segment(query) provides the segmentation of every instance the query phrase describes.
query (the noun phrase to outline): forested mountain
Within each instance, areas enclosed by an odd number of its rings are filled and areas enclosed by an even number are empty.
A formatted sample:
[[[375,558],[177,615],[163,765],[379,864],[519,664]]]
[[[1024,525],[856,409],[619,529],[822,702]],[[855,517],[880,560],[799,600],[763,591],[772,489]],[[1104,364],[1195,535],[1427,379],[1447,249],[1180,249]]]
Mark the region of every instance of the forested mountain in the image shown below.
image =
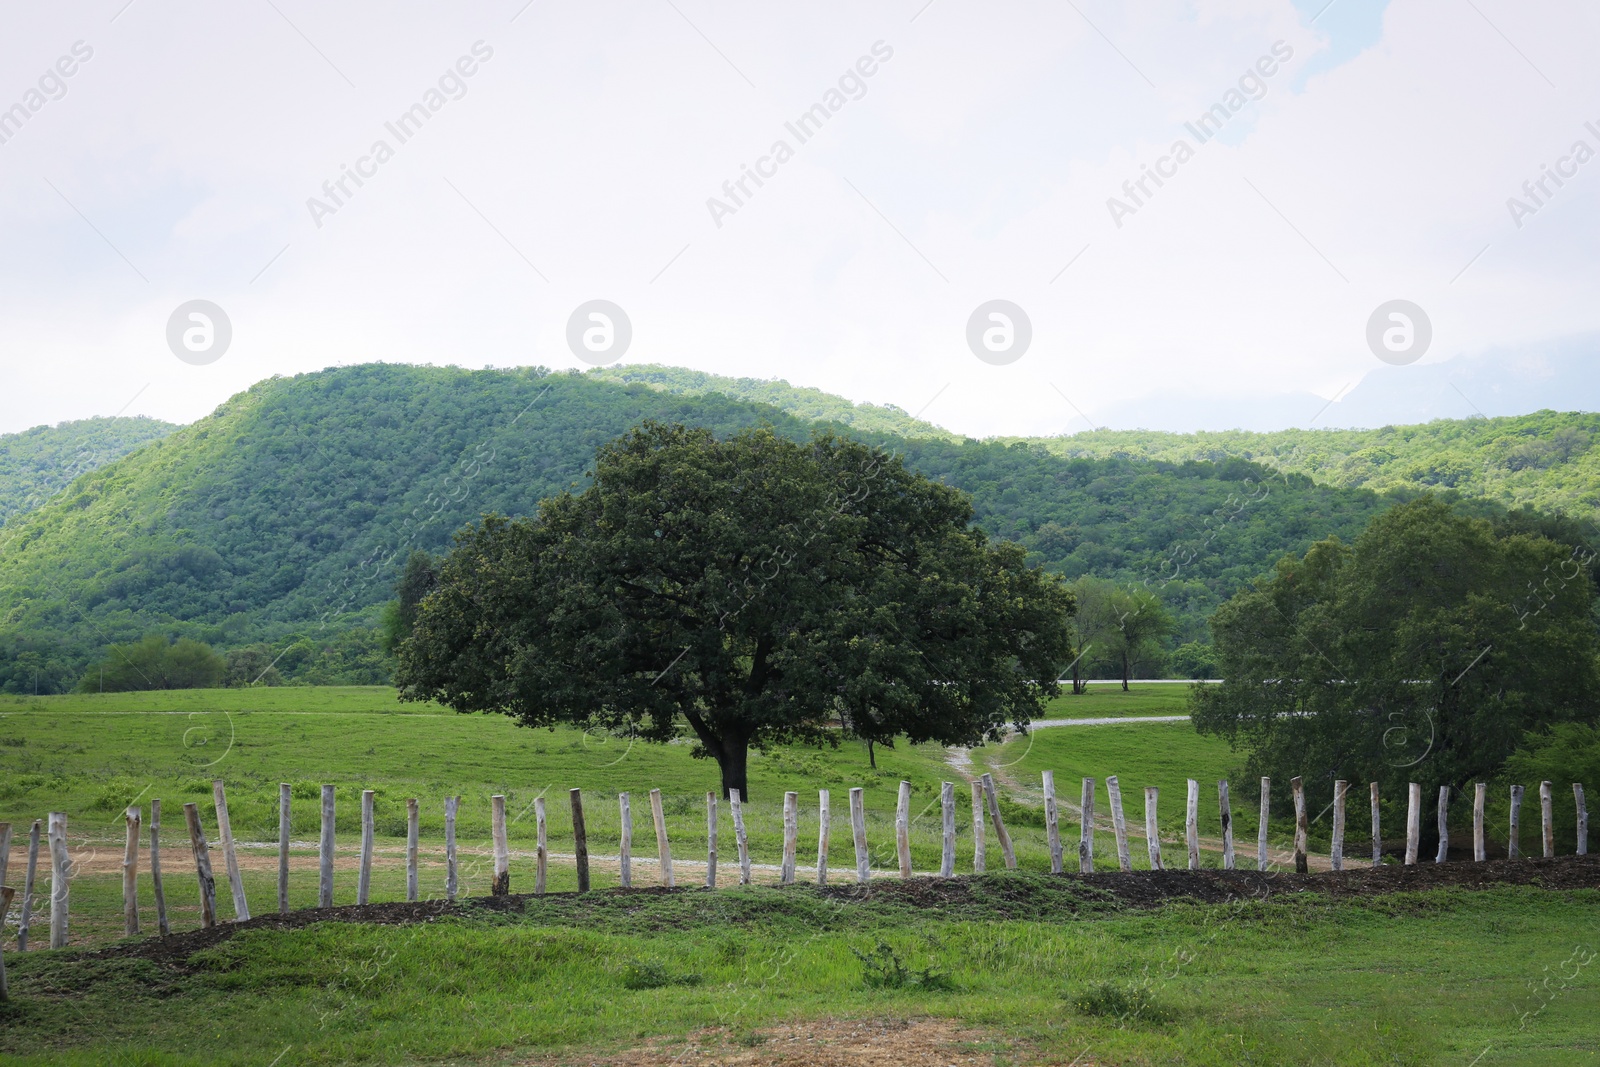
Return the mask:
[[[0,435],[0,526],[42,504],[78,476],[129,453],[140,445],[171,433],[177,426],[146,417],[89,418],[50,426],[38,426],[19,433]]]
[[[818,426],[771,407],[712,393],[693,397],[587,374],[369,364],[262,382],[199,421],[76,480],[69,490],[0,531],[0,689],[65,690],[106,646],[160,631],[230,649],[262,643],[282,675],[305,681],[382,681],[388,674],[374,625],[411,550],[441,551],[457,528],[486,512],[529,514],[541,498],[582,481],[597,446],[645,418],[704,425],[721,434],[760,422],[799,438]],[[1146,583],[1179,617],[1177,642],[1202,637],[1208,611],[1277,559],[1334,533],[1348,540],[1391,500],[1367,489],[1319,486],[1303,475],[1278,475],[1245,460],[1175,462],[1053,456],[1043,445],[953,441],[850,431],[899,452],[911,467],[972,493],[979,522],[995,536],[1018,540],[1053,570]]]

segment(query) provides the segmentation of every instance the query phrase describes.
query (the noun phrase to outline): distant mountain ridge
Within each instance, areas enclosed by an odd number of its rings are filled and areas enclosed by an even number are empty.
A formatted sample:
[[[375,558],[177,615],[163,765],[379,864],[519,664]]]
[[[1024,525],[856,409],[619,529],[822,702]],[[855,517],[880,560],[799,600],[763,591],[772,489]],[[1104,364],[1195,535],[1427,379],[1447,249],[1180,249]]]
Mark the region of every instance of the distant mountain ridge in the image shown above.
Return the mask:
[[[176,425],[141,416],[108,418],[104,417],[63,422],[53,426],[42,425],[16,433],[0,435],[0,526],[38,507],[80,475],[96,469],[153,440],[157,440],[178,429]]]

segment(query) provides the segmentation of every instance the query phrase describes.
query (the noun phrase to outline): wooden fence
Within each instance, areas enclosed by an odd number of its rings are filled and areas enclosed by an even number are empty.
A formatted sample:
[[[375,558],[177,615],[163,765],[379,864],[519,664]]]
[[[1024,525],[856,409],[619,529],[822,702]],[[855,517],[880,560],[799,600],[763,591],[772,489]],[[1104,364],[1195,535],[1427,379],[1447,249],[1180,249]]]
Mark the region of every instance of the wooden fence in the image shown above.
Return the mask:
[[[50,866],[49,926],[52,949],[68,944],[71,859],[67,850],[67,815],[55,812],[30,828],[17,934],[17,950],[27,950],[34,913],[40,846],[46,845]],[[1007,870],[1018,866],[992,775],[984,774],[971,783],[973,871],[986,871],[990,830]],[[201,927],[217,924],[216,879],[197,804],[185,803],[183,812],[197,876]],[[217,832],[235,922],[250,917],[222,779],[212,783]],[[126,835],[122,864],[125,934],[142,932],[137,893],[142,809],[134,805],[125,811]],[[335,786],[321,788],[319,907],[333,906],[335,835]],[[493,895],[510,894],[510,871],[504,795],[491,796]],[[150,870],[158,933],[170,934],[160,857],[161,800],[151,802],[148,834]],[[374,850],[374,790],[362,792],[357,903],[369,904]],[[1097,781],[1082,779],[1077,860],[1080,874],[1093,871]],[[797,877],[799,793],[787,791],[783,796],[781,884],[792,884]],[[289,913],[290,784],[280,785],[277,912]],[[895,815],[895,851],[900,878],[913,878],[910,832],[912,783],[900,782]],[[940,790],[942,851],[938,877],[953,877],[957,836],[955,783],[943,782]],[[1042,776],[1046,837],[1052,874],[1064,871],[1064,849],[1053,773]],[[863,789],[849,789],[849,808],[858,883],[872,877]],[[578,891],[590,890],[589,849],[580,790],[569,791]],[[1104,780],[1120,870],[1133,871],[1120,785],[1115,775]],[[662,886],[676,885],[661,792],[648,792]],[[460,796],[444,801],[446,898],[455,901],[459,886],[456,827]],[[1334,782],[1330,860],[1333,871],[1344,870],[1348,781]],[[419,803],[407,799],[406,901],[419,900]],[[1408,792],[1404,864],[1419,862],[1424,787],[1412,782]],[[1199,782],[1188,779],[1184,835],[1189,870],[1200,867]],[[1290,780],[1295,820],[1294,869],[1307,872],[1308,819],[1302,779]],[[625,792],[618,797],[620,816],[619,865],[621,887],[633,886],[631,797]],[[741,798],[734,790],[729,801],[741,885],[750,884],[752,867]],[[705,794],[708,848],[704,886],[718,885],[719,795]],[[1150,870],[1162,869],[1158,824],[1159,788],[1144,788],[1144,821]],[[546,893],[548,863],[546,801],[536,800],[535,895]],[[1223,869],[1236,868],[1228,781],[1217,782]],[[828,790],[821,790],[818,807],[820,822],[815,880],[827,884],[831,817]],[[6,884],[12,833],[11,824],[0,823],[0,927],[7,920],[16,889]],[[1553,787],[1546,781],[1539,785],[1542,856],[1555,856]],[[1255,868],[1267,871],[1271,780],[1262,777]],[[1476,862],[1486,859],[1485,808],[1487,785],[1476,784],[1473,808],[1473,854]],[[1520,830],[1523,786],[1511,786],[1507,858],[1522,856]],[[1438,792],[1436,864],[1447,860],[1449,786]],[[1571,785],[1576,809],[1576,854],[1588,854],[1588,825],[1583,785]],[[1382,862],[1378,783],[1370,784],[1372,865]],[[0,997],[4,997],[4,969],[0,959]]]

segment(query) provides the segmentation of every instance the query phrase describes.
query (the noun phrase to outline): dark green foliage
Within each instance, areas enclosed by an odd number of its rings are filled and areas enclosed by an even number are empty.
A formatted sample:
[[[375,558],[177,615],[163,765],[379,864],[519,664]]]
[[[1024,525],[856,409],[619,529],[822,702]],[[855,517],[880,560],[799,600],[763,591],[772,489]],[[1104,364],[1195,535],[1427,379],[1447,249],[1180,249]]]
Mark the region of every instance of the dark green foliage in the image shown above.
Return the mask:
[[[135,417],[97,418],[36,427],[20,433],[0,435],[0,526],[31,511],[68,486],[78,476],[106,465],[148,442],[165,436],[179,427],[141,416]]]
[[[405,568],[395,587],[397,599],[385,605],[382,620],[382,644],[385,651],[393,655],[400,642],[409,637],[414,626],[419,606],[423,598],[436,587],[438,581],[437,564],[427,552],[416,550],[408,556]]]
[[[1069,659],[1071,596],[1060,581],[1024,564],[1024,550],[970,527],[971,505],[965,494],[910,472],[895,457],[824,433],[801,445],[762,428],[719,440],[703,429],[649,423],[600,450],[588,489],[546,499],[534,521],[492,517],[461,534],[398,657],[404,699],[440,701],[460,711],[501,711],[530,726],[567,722],[593,724],[653,741],[672,740],[682,718],[722,771],[723,788],[747,793],[747,749],[780,742],[838,742],[834,725],[864,740],[972,744],[1037,715],[1056,690],[1056,669]]]
[[[77,686],[79,692],[109,692],[209,688],[220,686],[228,672],[228,663],[207,645],[185,637],[171,642],[162,634],[150,634],[137,643],[112,646],[99,664],[91,666]]]
[[[1157,1004],[1147,981],[1121,982],[1102,981],[1089,984],[1071,997],[1071,1004],[1074,1010],[1084,1015],[1128,1021],[1163,1022],[1170,1018],[1171,1013]]]
[[[1525,853],[1539,854],[1539,783],[1550,780],[1554,796],[1554,822],[1557,853],[1566,854],[1576,846],[1576,808],[1572,783],[1584,785],[1586,805],[1592,816],[1592,825],[1600,828],[1600,725],[1575,723],[1560,723],[1527,735],[1518,749],[1507,759],[1502,776],[1491,786],[1488,821],[1493,839],[1502,839],[1508,830],[1510,785],[1519,784],[1526,788],[1522,824],[1533,831],[1520,844]],[[1591,844],[1600,849],[1600,835],[1591,829]]]
[[[276,686],[284,684],[284,680],[273,661],[273,650],[264,643],[230,650],[226,654],[226,674],[224,683],[227,687],[236,688],[254,685]]]
[[[863,985],[869,989],[915,990],[933,992],[951,992],[957,988],[947,973],[930,968],[920,969],[908,967],[885,941],[879,940],[873,949],[865,952],[852,947],[851,952],[861,964]]]
[[[1352,545],[1334,539],[1315,545],[1304,557],[1283,559],[1274,573],[1228,601],[1212,619],[1222,685],[1194,688],[1191,699],[1197,729],[1227,738],[1248,753],[1247,776],[1305,777],[1314,809],[1331,799],[1333,779],[1379,783],[1387,798],[1403,797],[1408,781],[1463,788],[1496,775],[1529,728],[1563,722],[1593,723],[1600,712],[1600,642],[1591,615],[1593,593],[1587,563],[1573,559],[1572,548],[1535,535],[1498,531],[1489,522],[1462,516],[1437,499],[1423,498],[1382,514]],[[1530,584],[1550,574],[1571,578],[1549,584],[1536,608],[1527,598]]]
[[[622,968],[622,985],[628,990],[649,990],[675,986],[699,986],[703,981],[703,975],[696,973],[674,974],[661,961],[652,960],[636,961],[628,961]]]

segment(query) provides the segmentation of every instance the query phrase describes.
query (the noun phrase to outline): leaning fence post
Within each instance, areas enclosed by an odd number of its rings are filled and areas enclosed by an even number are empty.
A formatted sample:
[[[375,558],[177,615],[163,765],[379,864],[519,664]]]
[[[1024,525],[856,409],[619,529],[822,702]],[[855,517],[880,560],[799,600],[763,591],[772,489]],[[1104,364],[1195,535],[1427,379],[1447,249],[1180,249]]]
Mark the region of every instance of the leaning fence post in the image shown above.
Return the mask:
[[[1118,778],[1114,774],[1106,779],[1106,785],[1112,816],[1120,869],[1125,872],[1132,871],[1128,837]]]
[[[446,796],[444,800],[445,814],[446,878],[446,899],[452,903],[456,900],[459,886],[458,879],[458,864],[456,830],[458,809],[460,800],[460,796]],[[329,869],[327,896],[331,901],[331,868]],[[325,793],[325,821],[332,823],[326,812],[327,799]]]
[[[491,796],[491,825],[493,856],[493,880],[491,886],[491,896],[504,896],[509,894],[509,850],[506,821],[505,795],[496,794]]]
[[[1224,779],[1218,782],[1219,805],[1223,837],[1223,868],[1230,870],[1235,868],[1234,844],[1228,782]]]
[[[324,784],[321,788],[321,818],[319,848],[319,908],[333,907],[333,889],[335,834],[335,786]],[[447,812],[451,803],[447,799]]]
[[[370,883],[374,844],[374,808],[375,790],[363,790],[361,798],[361,844],[358,879],[358,905],[366,905],[370,898]],[[500,815],[503,825],[503,797]]]
[[[279,914],[286,914],[290,911],[288,896],[290,845],[292,788],[290,783],[280,783],[279,802],[279,845],[277,893]]]
[[[1476,783],[1473,810],[1473,840],[1474,860],[1479,862],[1486,861],[1485,812],[1487,783]]]
[[[1581,783],[1574,783],[1573,787],[1577,817],[1576,836],[1576,855],[1588,855],[1588,821],[1584,789]]]
[[[202,929],[216,926],[215,881],[208,853],[208,847],[200,821],[197,805],[191,802],[183,805],[184,812],[197,872],[200,900]]]
[[[1147,841],[1147,848],[1151,870],[1163,870],[1161,855],[1157,815],[1157,808],[1159,797],[1159,787],[1144,787],[1145,809],[1145,829]]]
[[[620,820],[619,843],[619,870],[620,886],[624,888],[632,888],[631,860],[632,856],[632,838],[631,797],[628,792],[619,793],[619,814]]]
[[[707,888],[715,888],[717,875],[718,797],[716,791],[708,791],[706,795],[708,851],[706,883]]]
[[[35,892],[37,864],[41,833],[41,820],[35,819],[30,830],[27,865],[18,930],[18,951],[26,951]],[[153,820],[152,830],[154,834],[155,825]],[[164,926],[162,932],[166,933]]]
[[[1343,857],[1346,822],[1346,801],[1348,782],[1344,780],[1335,780],[1334,788],[1333,825],[1330,855],[1331,869],[1337,871],[1343,871]]]
[[[899,786],[896,813],[896,845],[900,876],[903,880],[912,876],[912,860],[910,848],[909,831],[911,788],[911,782],[901,781]]]
[[[1405,853],[1403,863],[1407,865],[1413,865],[1417,862],[1420,844],[1420,826],[1422,795],[1422,788],[1420,783],[1408,783],[1408,799]]]
[[[856,861],[858,883],[865,884],[870,879],[870,857],[866,834],[863,790],[859,787],[852,787],[850,791],[851,818]]]
[[[223,851],[226,872],[233,904],[235,922],[248,920],[250,916],[229,818],[224,782],[219,779],[213,781],[214,804],[218,823],[219,841]]]
[[[783,838],[780,882],[784,885],[790,885],[794,882],[797,859],[798,823],[798,792],[784,792],[782,813]]]
[[[1438,801],[1437,826],[1439,841],[1435,863],[1443,863],[1447,861],[1449,843],[1448,820],[1448,809],[1450,793],[1450,788],[1447,784],[1440,787]]]
[[[137,866],[141,821],[141,808],[130,805],[125,811],[125,846],[122,869],[125,936],[133,936],[140,933],[137,891]],[[3,843],[9,850],[9,840]]]
[[[1198,809],[1199,787],[1198,781],[1190,779],[1187,783],[1187,801],[1185,826],[1188,857],[1188,869],[1198,869],[1200,865],[1200,853],[1198,827]]]
[[[1092,873],[1094,862],[1094,828],[1095,782],[1094,778],[1084,778],[1081,783],[1080,812],[1079,873]]]
[[[1295,776],[1290,782],[1296,821],[1294,845],[1295,872],[1303,874],[1308,872],[1307,848],[1308,844],[1308,823],[1302,778]]]
[[[657,843],[661,882],[663,886],[672,887],[675,883],[661,793],[659,789],[652,789],[649,794]]]
[[[998,794],[991,774],[985,773],[981,777],[989,815],[997,837],[1007,869],[1016,869],[1016,860],[1011,840],[1003,822],[998,800]]]
[[[572,818],[578,893],[587,892],[591,889],[589,860],[584,813],[580,788],[570,788],[569,793],[569,802]],[[670,854],[665,859],[667,884],[671,886]],[[658,821],[658,833],[665,851],[665,834],[664,825]],[[659,805],[659,791],[653,791],[652,802]]]
[[[1059,833],[1057,801],[1052,770],[1042,771],[1045,822],[1052,874],[1059,874],[1063,872],[1063,849]]]
[[[1553,858],[1555,854],[1553,815],[1553,803],[1552,782],[1543,780],[1540,785],[1542,842],[1544,858]]]
[[[7,880],[12,840],[12,825],[8,822],[0,822],[0,885],[4,885]]]
[[[1268,831],[1270,804],[1270,777],[1262,777],[1260,781],[1260,801],[1257,852],[1257,871],[1266,871],[1269,865],[1268,848]]]
[[[740,867],[740,885],[749,885],[751,881],[751,864],[746,831],[743,816],[740,790],[730,787],[729,796],[735,830],[735,838]]]
[[[817,871],[817,882],[818,886],[827,884],[827,870],[830,840],[830,797],[829,790],[819,790],[819,829]]]
[[[545,799],[541,796],[536,798],[534,803],[536,818],[536,849],[535,896],[542,896],[546,893],[548,868],[547,814]]]
[[[1520,857],[1520,813],[1524,792],[1524,788],[1520,785],[1512,785],[1511,790],[1511,803],[1509,821],[1508,859],[1515,859]]]
[[[48,813],[47,836],[52,862],[51,948],[65,947],[68,942],[70,890],[70,861],[67,848],[67,817],[64,812]]]
[[[406,883],[406,901],[411,902],[417,901],[420,895],[419,878],[419,851],[420,837],[419,802],[417,798],[408,798],[406,802],[407,812]]]
[[[1382,841],[1380,829],[1380,800],[1379,783],[1373,781],[1370,785],[1370,807],[1372,850],[1372,867],[1380,866],[1382,853]]]
[[[970,783],[971,793],[972,824],[974,839],[974,849],[973,868],[975,873],[986,873],[986,832],[983,785],[981,781],[975,780]]]
[[[5,923],[15,892],[14,887],[0,885],[0,931],[3,931]],[[4,961],[4,953],[0,951],[0,1003],[9,1000],[9,994]],[[9,840],[5,843],[9,846]]]
[[[954,876],[956,835],[956,821],[954,791],[954,783],[947,781],[942,781],[941,786],[942,843],[940,875],[944,878],[949,878]]]

